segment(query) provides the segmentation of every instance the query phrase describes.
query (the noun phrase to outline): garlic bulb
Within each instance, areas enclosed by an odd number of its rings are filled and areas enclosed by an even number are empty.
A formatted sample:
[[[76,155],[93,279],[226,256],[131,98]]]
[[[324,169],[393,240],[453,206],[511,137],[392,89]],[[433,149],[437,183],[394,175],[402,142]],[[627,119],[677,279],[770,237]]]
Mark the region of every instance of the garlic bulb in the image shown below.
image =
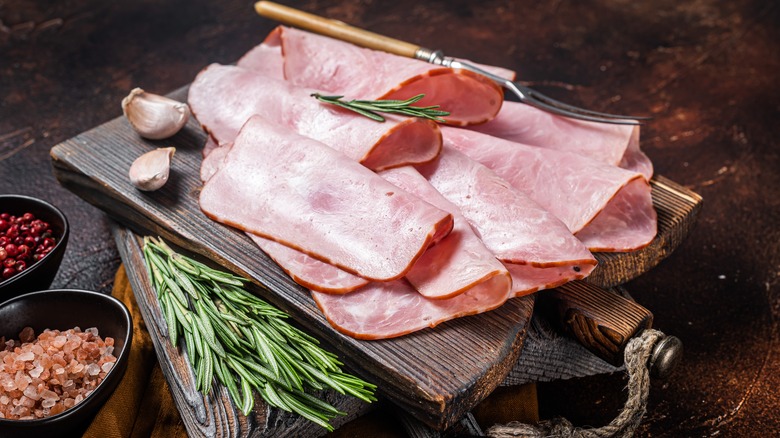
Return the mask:
[[[189,107],[185,104],[166,97],[146,92],[140,88],[135,88],[122,101],[123,113],[135,130],[143,137],[155,140],[167,138],[176,134],[186,123],[190,114]]]
[[[132,184],[139,189],[145,191],[153,191],[162,187],[168,180],[172,158],[175,152],[175,147],[170,147],[166,148],[160,148],[146,153],[137,158],[130,167],[129,174],[129,178]]]

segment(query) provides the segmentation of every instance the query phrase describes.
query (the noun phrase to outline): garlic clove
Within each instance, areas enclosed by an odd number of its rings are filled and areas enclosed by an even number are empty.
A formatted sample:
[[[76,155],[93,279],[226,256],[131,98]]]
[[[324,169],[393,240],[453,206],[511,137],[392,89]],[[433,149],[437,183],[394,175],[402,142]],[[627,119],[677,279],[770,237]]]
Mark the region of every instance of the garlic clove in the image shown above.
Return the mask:
[[[188,105],[166,97],[146,92],[140,88],[135,88],[122,101],[123,113],[135,130],[143,137],[155,140],[168,138],[176,134],[187,123],[190,113]]]
[[[132,184],[139,189],[145,191],[153,191],[162,187],[167,181],[169,176],[171,164],[171,159],[175,152],[175,147],[169,147],[165,148],[160,148],[146,153],[137,158],[130,167],[129,174],[129,178]]]

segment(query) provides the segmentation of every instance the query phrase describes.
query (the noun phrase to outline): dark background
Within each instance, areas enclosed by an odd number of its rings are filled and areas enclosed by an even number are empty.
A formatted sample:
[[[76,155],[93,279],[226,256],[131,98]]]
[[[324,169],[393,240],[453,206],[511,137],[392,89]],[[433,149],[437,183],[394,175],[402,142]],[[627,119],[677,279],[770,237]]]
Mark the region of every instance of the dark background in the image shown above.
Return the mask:
[[[780,304],[780,160],[776,127],[780,109],[780,9],[776,2],[750,1],[507,1],[284,1],[288,5],[481,62],[517,69],[520,79],[555,97],[593,109],[654,116],[642,130],[642,147],[655,163],[656,172],[697,191],[706,200],[696,227],[676,253],[627,287],[637,300],[655,313],[655,326],[682,339],[685,345],[685,360],[671,380],[653,383],[648,413],[638,436],[764,436],[780,430],[780,357],[778,353]],[[121,114],[120,101],[135,85],[162,94],[189,83],[201,68],[211,62],[230,63],[255,44],[276,24],[255,15],[250,1],[127,1],[81,0],[38,1],[0,0],[0,192],[39,196],[61,206],[73,226],[69,247],[54,286],[108,290],[120,261],[103,214],[58,186],[52,175],[48,151],[55,144]],[[619,374],[538,385],[541,417],[564,415],[578,425],[599,426],[609,421],[624,403],[626,380]]]

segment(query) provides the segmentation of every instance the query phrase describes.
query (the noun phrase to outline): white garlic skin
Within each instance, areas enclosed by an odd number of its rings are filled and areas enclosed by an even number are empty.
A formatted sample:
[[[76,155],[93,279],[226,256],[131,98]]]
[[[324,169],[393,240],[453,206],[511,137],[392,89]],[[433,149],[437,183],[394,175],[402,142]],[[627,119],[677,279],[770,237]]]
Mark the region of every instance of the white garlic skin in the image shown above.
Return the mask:
[[[188,105],[166,97],[146,92],[140,88],[135,88],[122,101],[123,113],[134,129],[144,138],[155,140],[168,138],[179,132],[189,119],[190,113]]]
[[[132,184],[139,189],[145,191],[153,191],[162,187],[168,181],[171,164],[171,159],[176,151],[174,147],[160,148],[146,153],[137,158],[130,167],[129,174],[129,178]]]

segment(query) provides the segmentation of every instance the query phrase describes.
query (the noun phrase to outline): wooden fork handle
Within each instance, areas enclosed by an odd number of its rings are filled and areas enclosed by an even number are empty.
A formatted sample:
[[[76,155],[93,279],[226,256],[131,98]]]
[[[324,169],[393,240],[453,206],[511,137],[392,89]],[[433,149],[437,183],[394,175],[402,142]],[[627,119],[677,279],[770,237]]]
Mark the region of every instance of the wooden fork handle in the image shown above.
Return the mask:
[[[348,42],[364,47],[387,52],[406,57],[415,58],[420,46],[384,36],[348,25],[340,21],[325,18],[272,2],[268,1],[259,1],[255,3],[255,11],[260,15],[283,23]]]

